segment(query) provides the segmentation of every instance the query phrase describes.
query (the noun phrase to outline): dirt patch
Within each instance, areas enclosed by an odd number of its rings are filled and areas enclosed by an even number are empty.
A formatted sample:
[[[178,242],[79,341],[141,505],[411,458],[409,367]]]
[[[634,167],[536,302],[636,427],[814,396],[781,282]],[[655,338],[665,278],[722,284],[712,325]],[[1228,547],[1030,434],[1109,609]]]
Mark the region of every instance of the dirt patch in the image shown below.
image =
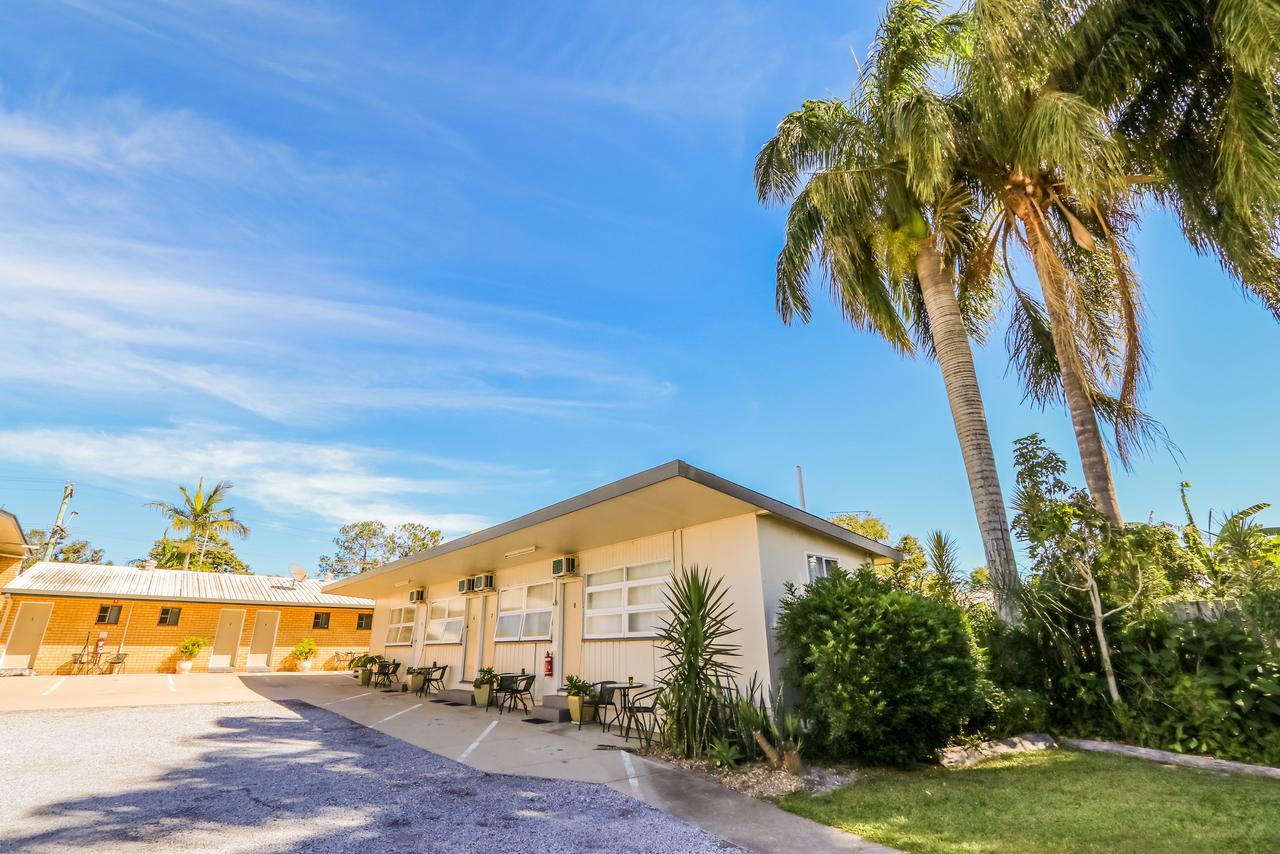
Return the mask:
[[[664,752],[655,751],[653,757],[703,776],[742,793],[765,800],[773,800],[798,791],[807,791],[813,794],[821,794],[855,781],[860,773],[850,766],[808,767],[804,776],[797,776],[762,762],[745,764],[733,769],[719,768],[702,759],[687,759]]]

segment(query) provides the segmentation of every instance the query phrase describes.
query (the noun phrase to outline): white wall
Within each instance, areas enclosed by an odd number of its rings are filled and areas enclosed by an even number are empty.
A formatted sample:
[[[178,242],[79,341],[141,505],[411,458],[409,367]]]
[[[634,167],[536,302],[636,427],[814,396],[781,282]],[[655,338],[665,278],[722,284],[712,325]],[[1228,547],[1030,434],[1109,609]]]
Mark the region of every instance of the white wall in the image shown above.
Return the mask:
[[[801,588],[808,582],[807,554],[813,553],[836,558],[844,568],[852,571],[871,561],[873,555],[846,543],[819,534],[772,515],[756,516],[763,590],[764,612],[761,623],[766,629],[762,632],[768,644],[768,655],[775,684],[784,661],[779,653],[774,632],[781,600],[785,594],[785,585],[789,582]]]

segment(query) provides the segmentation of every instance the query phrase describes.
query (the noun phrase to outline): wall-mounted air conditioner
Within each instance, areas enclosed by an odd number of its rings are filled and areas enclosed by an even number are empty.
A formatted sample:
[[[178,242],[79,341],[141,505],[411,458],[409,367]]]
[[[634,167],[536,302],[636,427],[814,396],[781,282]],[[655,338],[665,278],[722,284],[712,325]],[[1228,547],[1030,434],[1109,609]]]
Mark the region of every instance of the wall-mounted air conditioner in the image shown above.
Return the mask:
[[[557,577],[577,575],[578,571],[578,565],[577,558],[573,556],[565,556],[552,561],[552,573],[553,577]]]
[[[494,589],[494,576],[491,574],[480,574],[473,577],[473,589],[478,592]]]
[[[458,593],[463,594],[473,592],[474,588],[474,579],[469,577],[458,580]]]
[[[425,601],[425,589],[421,588],[409,591],[409,603],[421,603]]]

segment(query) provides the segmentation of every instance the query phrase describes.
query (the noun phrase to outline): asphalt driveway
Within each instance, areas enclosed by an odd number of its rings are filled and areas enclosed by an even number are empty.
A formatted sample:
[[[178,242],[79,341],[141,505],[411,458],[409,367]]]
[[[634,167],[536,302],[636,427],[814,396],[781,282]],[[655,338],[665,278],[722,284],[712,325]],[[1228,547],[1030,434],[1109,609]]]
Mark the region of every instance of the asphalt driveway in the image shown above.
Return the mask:
[[[505,850],[548,852],[571,851],[678,852],[723,851],[727,846],[714,837],[603,785],[492,774],[478,771],[304,702],[268,702],[3,713],[0,724],[8,749],[0,753],[0,850],[223,851],[376,852]]]

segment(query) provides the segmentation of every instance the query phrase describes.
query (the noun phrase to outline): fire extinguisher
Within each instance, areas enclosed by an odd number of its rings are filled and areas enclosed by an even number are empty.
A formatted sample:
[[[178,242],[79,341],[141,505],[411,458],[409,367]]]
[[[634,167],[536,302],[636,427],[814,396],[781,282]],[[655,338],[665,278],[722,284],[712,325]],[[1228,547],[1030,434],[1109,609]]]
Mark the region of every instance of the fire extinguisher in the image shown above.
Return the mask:
[[[554,666],[553,655],[549,649],[544,655],[543,668],[545,677],[549,677],[553,676]]]

